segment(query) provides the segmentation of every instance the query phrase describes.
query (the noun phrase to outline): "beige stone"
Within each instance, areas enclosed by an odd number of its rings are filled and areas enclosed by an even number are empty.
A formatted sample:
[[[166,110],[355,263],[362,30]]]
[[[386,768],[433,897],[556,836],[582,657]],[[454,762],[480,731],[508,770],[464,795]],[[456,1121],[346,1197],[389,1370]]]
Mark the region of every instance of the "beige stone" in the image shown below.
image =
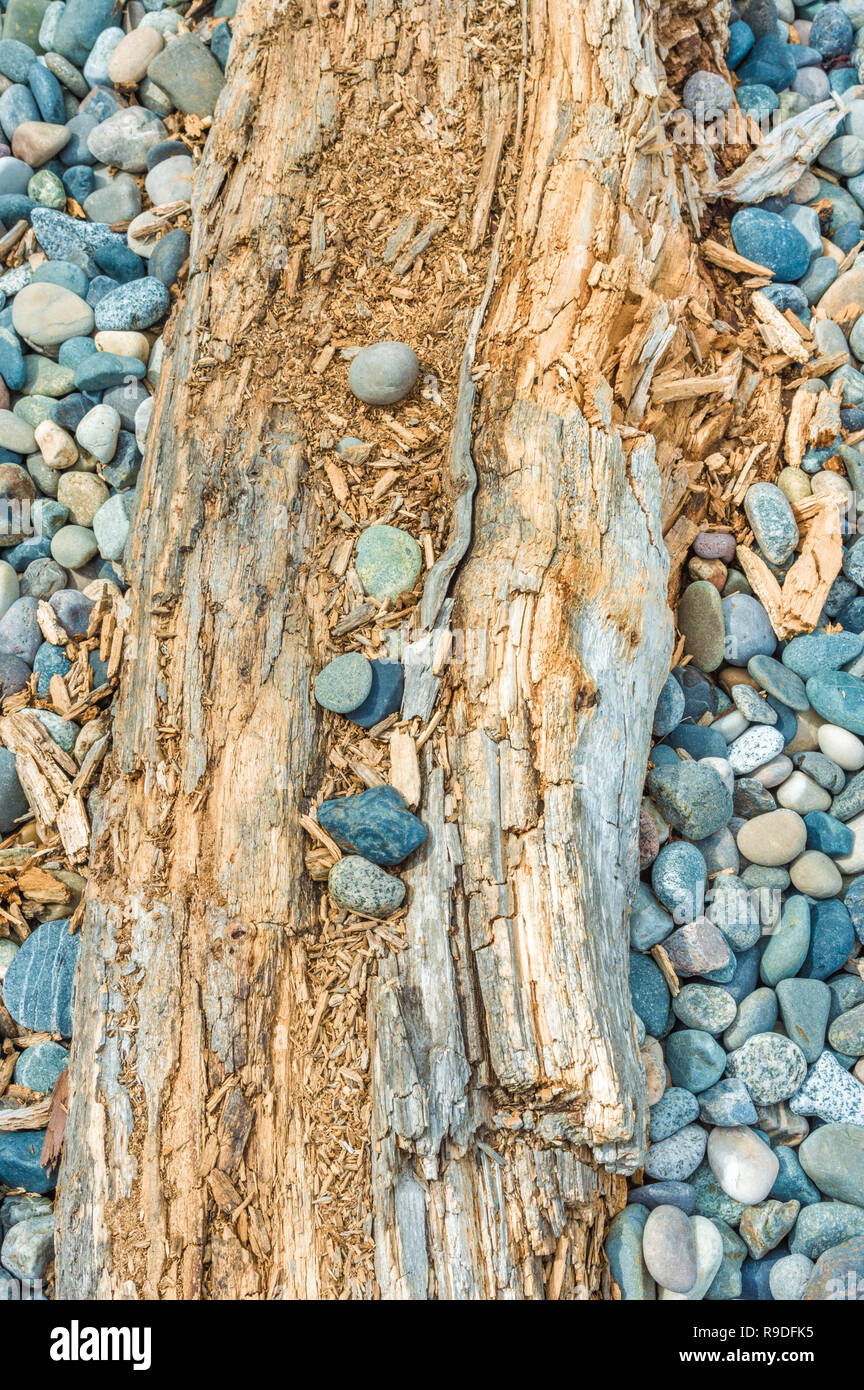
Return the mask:
[[[50,467],[56,469],[67,469],[78,461],[78,450],[74,440],[64,429],[51,420],[45,420],[35,427],[34,435],[44,461]]]
[[[27,121],[18,126],[12,137],[12,151],[15,157],[36,168],[48,162],[65,147],[70,138],[70,132],[65,126],[51,123]]]
[[[95,334],[94,341],[98,350],[124,356],[137,358],[146,365],[149,359],[150,351],[150,343],[144,333],[132,331],[110,330],[103,330]]]
[[[80,526],[91,527],[95,514],[108,499],[110,490],[103,480],[94,473],[76,470],[71,470],[63,475],[58,486],[57,501],[69,508],[71,521]]]
[[[112,52],[108,65],[108,73],[112,82],[119,85],[136,84],[145,77],[149,63],[164,48],[164,38],[156,29],[148,28],[136,28],[125,37]]]

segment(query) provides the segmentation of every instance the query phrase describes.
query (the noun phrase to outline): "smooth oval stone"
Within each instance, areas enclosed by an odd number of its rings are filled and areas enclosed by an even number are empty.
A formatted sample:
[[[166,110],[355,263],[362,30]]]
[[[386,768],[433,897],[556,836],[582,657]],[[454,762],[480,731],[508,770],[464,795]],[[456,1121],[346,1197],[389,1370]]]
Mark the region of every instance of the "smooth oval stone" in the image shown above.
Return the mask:
[[[673,1085],[690,1091],[695,1095],[713,1085],[722,1075],[726,1061],[725,1053],[710,1034],[701,1030],[686,1029],[671,1034],[667,1040],[666,1049],[666,1058]]]
[[[706,1131],[697,1124],[688,1124],[661,1141],[649,1144],[644,1163],[645,1173],[652,1178],[683,1181],[693,1173],[704,1157],[707,1139]]]
[[[735,874],[740,866],[740,859],[733,834],[727,826],[696,843],[696,847],[704,858],[709,876],[725,873],[729,869]],[[719,760],[703,760],[704,765],[713,765],[726,782],[723,768],[718,767]],[[731,772],[728,777],[731,781]]]
[[[695,1191],[689,1183],[683,1182],[664,1181],[629,1189],[627,1196],[628,1205],[633,1204],[651,1209],[660,1205],[673,1205],[689,1215],[695,1210]]]
[[[343,849],[362,856],[377,864],[395,865],[412,853],[426,838],[426,829],[422,822],[408,810],[404,799],[394,787],[384,785],[371,788],[359,794],[325,801],[318,808],[318,821]]]
[[[825,1252],[856,1236],[864,1236],[864,1210],[859,1206],[842,1202],[818,1201],[802,1207],[789,1246],[792,1253],[804,1255],[812,1259],[817,1259]]]
[[[715,1127],[708,1136],[707,1155],[710,1168],[723,1191],[735,1201],[751,1206],[763,1201],[768,1195],[779,1171],[779,1162],[774,1152],[747,1126]]]
[[[701,120],[711,119],[718,114],[729,110],[735,99],[734,93],[730,84],[718,74],[705,70],[700,70],[690,75],[684,85],[682,92],[682,105]]]
[[[793,638],[783,649],[782,664],[805,680],[827,669],[836,670],[855,659],[864,649],[864,634],[839,632],[834,634],[812,633]]]
[[[784,754],[776,757],[753,772],[753,777],[760,782],[764,788],[776,788],[782,785],[792,773],[794,769],[791,758]]]
[[[728,1127],[754,1124],[758,1118],[756,1109],[744,1083],[736,1078],[723,1078],[699,1095],[699,1118],[706,1124]]]
[[[775,1033],[762,1033],[754,1035],[729,1055],[727,1063],[728,1074],[743,1081],[756,1104],[766,1104],[788,1099],[798,1089],[806,1074],[806,1061],[800,1048],[788,1038]]]
[[[724,659],[725,641],[724,613],[720,596],[715,586],[707,580],[699,580],[687,586],[680,600],[678,612],[678,627],[685,640],[684,651],[701,671],[712,671],[721,665]]]
[[[791,896],[784,905],[779,926],[768,940],[761,960],[761,975],[767,986],[776,986],[780,981],[794,976],[804,963],[809,949],[810,939],[810,908],[805,898],[800,896]]]
[[[684,1089],[672,1086],[668,1088],[660,1098],[650,1107],[649,1138],[652,1145],[658,1144],[690,1125],[699,1117],[699,1105],[692,1093]],[[697,1163],[693,1165],[694,1169],[701,1160],[701,1152]]]
[[[709,911],[710,920],[718,927],[735,950],[746,950],[759,940],[761,929],[759,914],[759,899],[736,874],[725,874],[714,880]]]
[[[841,969],[854,947],[855,935],[848,911],[843,903],[835,899],[811,903],[811,937],[809,950],[799,973],[807,977],[824,980]]]
[[[338,714],[346,714],[360,706],[366,699],[370,692],[372,684],[372,668],[367,658],[360,653],[352,652],[336,658],[327,664],[319,674],[315,682],[314,692],[317,703],[326,709]]]
[[[760,603],[749,594],[738,593],[722,599],[721,604],[724,617],[726,637],[725,659],[731,665],[744,668],[755,655],[772,655],[776,649],[777,641],[766,612]]]
[[[864,743],[849,731],[829,722],[821,726],[816,733],[820,749],[840,767],[845,771],[853,772],[864,768]]]
[[[666,743],[674,749],[683,749],[693,758],[699,760],[704,758],[725,759],[727,748],[726,741],[722,734],[710,727],[682,723],[667,736]]]
[[[64,568],[72,570],[79,569],[95,556],[98,550],[96,538],[92,529],[71,525],[62,527],[53,537],[50,547],[51,557]]]
[[[45,1094],[50,1093],[60,1075],[68,1067],[69,1055],[67,1050],[53,1041],[45,1041],[24,1049],[17,1059],[13,1078],[16,1084],[27,1087],[37,1092]]]
[[[95,326],[99,331],[112,330],[142,330],[150,327],[167,314],[170,307],[170,296],[167,286],[154,276],[146,276],[120,285],[100,299],[95,311]]]
[[[864,1003],[841,1014],[832,1022],[828,1031],[828,1039],[832,1048],[845,1055],[858,1057],[864,1055]],[[820,982],[812,981],[807,983],[815,984]]]
[[[741,1047],[752,1037],[764,1032],[769,1032],[776,1024],[778,1011],[776,997],[773,990],[764,987],[752,991],[740,1001],[737,1015],[734,1022],[724,1035],[723,1042],[727,1050],[731,1052]]]
[[[686,1027],[717,1034],[730,1026],[737,1012],[737,1005],[732,996],[723,987],[692,983],[684,985],[673,1001],[673,1011],[681,1023]]]
[[[735,962],[724,934],[706,918],[701,918],[674,931],[664,942],[664,949],[679,976],[706,975],[716,978],[711,972],[722,971],[724,967]]]
[[[774,564],[783,565],[788,561],[798,543],[798,528],[789,501],[775,484],[760,482],[749,487],[744,500],[744,510],[758,544],[768,561]]]
[[[695,1235],[690,1219],[677,1206],[661,1205],[650,1211],[644,1226],[642,1250],[645,1263],[650,1275],[662,1288],[685,1294],[694,1286],[697,1276],[696,1246]]]
[[[807,697],[814,710],[828,721],[854,734],[864,734],[864,681],[845,672],[828,670],[808,679],[806,686]]]
[[[783,750],[785,740],[781,732],[775,728],[764,724],[750,727],[729,746],[727,755],[731,768],[736,775],[746,775],[769,762]]]
[[[378,599],[396,598],[403,592],[413,590],[422,566],[422,551],[416,540],[405,531],[388,525],[373,525],[365,529],[358,539],[355,556],[355,569],[365,594]]]
[[[646,1205],[634,1204],[626,1207],[612,1219],[604,1247],[612,1277],[618,1286],[623,1301],[647,1301],[656,1299],[656,1287],[642,1256],[643,1235],[649,1212]]]
[[[855,33],[851,20],[841,5],[836,3],[830,3],[823,6],[814,17],[809,36],[809,45],[821,53],[823,59],[836,58],[848,53],[853,44]]]
[[[13,301],[12,314],[13,326],[22,337],[39,347],[55,347],[71,337],[88,335],[93,329],[93,312],[85,302],[72,292],[46,282],[34,282],[20,290]]]
[[[662,738],[678,726],[684,716],[685,702],[684,692],[675,677],[670,673],[667,677],[655,707],[652,730],[655,738]],[[861,644],[864,646],[864,637]]]
[[[372,682],[369,694],[366,699],[349,713],[350,721],[363,728],[372,728],[390,715],[398,712],[401,705],[404,686],[404,672],[401,662],[379,660],[370,661],[372,672]]]
[[[176,228],[160,238],[153,249],[149,259],[148,268],[151,275],[159,279],[169,288],[177,282],[181,270],[189,257],[190,240],[187,232],[181,228]]]
[[[355,355],[349,366],[348,379],[349,388],[358,399],[368,404],[382,406],[395,404],[405,398],[413,389],[419,374],[419,361],[413,350],[406,344],[394,341],[378,343],[362,349]]]
[[[784,809],[757,816],[746,822],[738,832],[737,841],[739,850],[744,857],[754,863],[770,867],[789,864],[801,854],[806,845],[807,829],[803,819],[796,812]]]
[[[652,868],[651,882],[653,890],[657,898],[678,923],[690,923],[703,912],[706,874],[705,859],[693,845],[680,841],[662,848]]]
[[[817,1260],[803,1297],[807,1301],[831,1301],[861,1299],[860,1290],[864,1281],[864,1236],[857,1236],[827,1251]]]
[[[631,1000],[634,1013],[641,1019],[649,1033],[656,1037],[663,1035],[669,1025],[670,1011],[670,993],[663,974],[650,956],[631,951],[629,957],[629,971]]]
[[[679,761],[677,766],[656,766],[649,772],[647,782],[649,793],[665,821],[689,839],[701,840],[714,833],[726,825],[732,813],[732,796],[715,769],[697,763]]]
[[[675,1292],[664,1288],[660,1290],[660,1299],[664,1301],[700,1301],[705,1298],[723,1261],[724,1251],[724,1244],[720,1233],[712,1221],[697,1214],[691,1218],[696,1244],[696,1262],[697,1270],[696,1279],[691,1289],[686,1293]]]
[[[794,887],[801,893],[815,899],[829,899],[839,893],[842,887],[842,876],[831,859],[818,851],[808,850],[790,867],[790,874]]]
[[[225,80],[221,69],[209,50],[196,35],[184,34],[169,44],[150,61],[147,71],[148,78],[162,89],[180,111],[187,115],[213,116]]]
[[[328,890],[339,906],[350,911],[374,917],[387,917],[401,905],[405,895],[405,885],[402,880],[387,873],[377,865],[360,856],[348,855],[339,860],[331,869],[328,878]]]
[[[734,247],[739,254],[767,268],[775,278],[784,281],[796,281],[807,272],[810,259],[810,251],[805,238],[796,228],[777,214],[754,207],[746,207],[735,213],[730,228]],[[774,86],[774,81],[766,81],[765,85]],[[784,82],[784,87],[791,84]]]
[[[764,698],[750,686],[743,683],[732,687],[732,698],[737,707],[748,722],[760,723],[770,725],[776,725],[778,717],[776,711],[772,709]]]
[[[32,1031],[60,1032],[65,1038],[71,1035],[75,981],[81,937],[69,934],[67,919],[41,924],[24,942],[7,972],[3,984],[5,1006],[16,1021]]]
[[[737,707],[728,711],[715,720],[711,727],[716,733],[721,733],[727,745],[734,741],[746,728],[749,722]]]
[[[757,655],[748,662],[748,672],[758,683],[764,689],[789,708],[798,712],[807,711],[809,705],[803,680],[784,663],[764,655]]]
[[[850,1124],[826,1124],[812,1132],[802,1143],[798,1151],[800,1162],[805,1172],[825,1196],[859,1207],[864,1207],[864,1127]]]
[[[696,555],[707,560],[718,559],[725,563],[729,563],[734,560],[736,553],[736,543],[734,535],[728,532],[721,532],[703,531],[698,534],[693,543],[693,550]]]

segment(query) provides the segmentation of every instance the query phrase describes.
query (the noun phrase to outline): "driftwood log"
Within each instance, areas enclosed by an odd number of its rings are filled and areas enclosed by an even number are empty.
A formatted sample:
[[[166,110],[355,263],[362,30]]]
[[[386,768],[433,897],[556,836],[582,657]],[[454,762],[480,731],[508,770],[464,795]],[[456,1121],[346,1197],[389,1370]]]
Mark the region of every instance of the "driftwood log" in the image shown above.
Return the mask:
[[[657,369],[688,358],[687,314],[712,317],[691,244],[693,209],[660,123],[663,65],[677,42],[718,59],[729,4],[690,0],[655,8],[635,1],[436,7],[425,3],[377,10],[242,0],[227,85],[196,185],[188,294],[171,333],[127,561],[133,604],[112,749],[103,771],[70,1066],[71,1104],[59,1197],[58,1295],[78,1298],[609,1297],[602,1239],[646,1144],[644,1084],[629,1008],[626,951],[638,808],[654,704],[672,653],[663,526],[681,494],[696,400],[651,405]],[[416,633],[403,713],[440,722],[421,750],[422,805],[430,840],[406,875],[411,895],[400,949],[369,958],[332,997],[332,978],[314,974],[323,890],[305,873],[302,823],[326,775],[329,730],[310,698],[310,678],[333,652],[320,561],[340,514],[325,486],[319,438],[351,414],[340,347],[406,335],[446,387],[436,420],[448,553],[427,578],[421,613],[432,638]],[[364,1130],[359,1143],[331,1144],[337,1109],[312,1046],[332,1012],[369,1040],[346,1080]],[[432,674],[428,653],[449,624],[454,662]],[[335,1192],[353,1220],[338,1231],[326,1213]],[[389,262],[377,234],[393,234]]]

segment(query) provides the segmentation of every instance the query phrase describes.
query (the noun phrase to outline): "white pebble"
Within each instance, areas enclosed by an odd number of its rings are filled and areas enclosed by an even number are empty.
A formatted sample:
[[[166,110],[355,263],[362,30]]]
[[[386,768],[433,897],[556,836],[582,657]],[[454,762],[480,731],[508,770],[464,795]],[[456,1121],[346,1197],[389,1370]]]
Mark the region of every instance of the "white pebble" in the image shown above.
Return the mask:
[[[845,771],[854,772],[864,768],[864,742],[852,733],[835,725],[827,723],[818,728],[817,737],[821,751],[835,762]]]

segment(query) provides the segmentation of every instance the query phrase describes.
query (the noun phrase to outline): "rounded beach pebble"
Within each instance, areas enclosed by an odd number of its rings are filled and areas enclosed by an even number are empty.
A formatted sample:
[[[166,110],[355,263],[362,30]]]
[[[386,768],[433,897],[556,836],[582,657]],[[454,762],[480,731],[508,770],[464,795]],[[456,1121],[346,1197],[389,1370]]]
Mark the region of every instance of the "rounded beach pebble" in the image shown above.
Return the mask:
[[[396,341],[386,341],[361,349],[351,361],[348,374],[348,385],[353,394],[360,400],[367,404],[383,406],[395,404],[403,399],[412,391],[419,373],[419,361],[415,353],[407,344]]]
[[[325,666],[316,679],[314,690],[316,702],[329,711],[340,714],[350,713],[365,701],[370,692],[372,684],[372,667],[367,658],[360,653],[352,652],[336,658]]]
[[[341,908],[375,917],[386,917],[400,906],[405,896],[405,885],[402,880],[386,872],[376,864],[359,855],[347,855],[339,860],[331,869],[328,878],[328,890],[335,901]]]

